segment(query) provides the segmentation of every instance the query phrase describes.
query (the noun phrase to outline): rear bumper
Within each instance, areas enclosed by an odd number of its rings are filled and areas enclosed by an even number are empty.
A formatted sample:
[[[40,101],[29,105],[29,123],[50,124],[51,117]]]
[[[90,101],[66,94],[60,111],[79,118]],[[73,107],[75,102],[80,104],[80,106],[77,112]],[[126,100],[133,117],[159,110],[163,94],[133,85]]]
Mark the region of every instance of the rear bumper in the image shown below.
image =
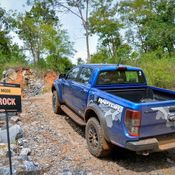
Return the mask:
[[[157,150],[158,150],[159,146],[158,141],[156,138],[150,138],[152,139],[148,139],[137,141],[131,142],[127,142],[126,147],[127,149],[138,152],[143,151],[150,150],[152,152],[153,150],[153,152]]]
[[[127,149],[138,152],[142,152],[144,151],[151,152],[155,152],[162,151],[175,148],[175,137],[173,138],[165,139],[161,140],[163,139],[154,138],[150,138],[142,140],[130,142],[127,142],[126,147]]]

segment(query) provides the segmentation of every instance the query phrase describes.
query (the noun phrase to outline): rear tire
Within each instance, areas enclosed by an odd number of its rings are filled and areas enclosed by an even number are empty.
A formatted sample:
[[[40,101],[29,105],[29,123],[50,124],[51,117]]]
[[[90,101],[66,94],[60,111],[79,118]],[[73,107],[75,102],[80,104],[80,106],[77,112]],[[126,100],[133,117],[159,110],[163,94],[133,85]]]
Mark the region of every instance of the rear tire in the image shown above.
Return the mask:
[[[52,107],[55,114],[61,114],[62,112],[61,106],[58,98],[57,91],[53,91],[52,102]]]
[[[95,118],[94,117],[89,119],[86,125],[86,128],[85,135],[88,147],[89,152],[96,157],[105,157],[110,154],[111,149],[110,145],[107,142],[104,137],[103,131],[101,126],[100,125],[99,121]]]

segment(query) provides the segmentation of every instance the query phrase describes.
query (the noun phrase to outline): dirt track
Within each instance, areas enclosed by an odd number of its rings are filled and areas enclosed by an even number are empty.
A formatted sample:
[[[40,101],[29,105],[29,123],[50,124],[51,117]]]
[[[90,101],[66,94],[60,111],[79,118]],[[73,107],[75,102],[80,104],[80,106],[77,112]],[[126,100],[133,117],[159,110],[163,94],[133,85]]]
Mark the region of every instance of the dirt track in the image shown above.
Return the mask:
[[[119,174],[124,175],[146,174],[159,175],[175,175],[175,150],[167,152],[161,153],[154,153],[147,157],[139,156],[134,153],[124,151],[123,153],[117,151],[113,151],[111,155],[107,158],[103,159],[98,159],[94,157],[88,152],[85,138],[84,137],[84,128],[82,128],[77,125],[66,116],[55,115],[52,111],[51,102],[51,93],[46,94],[35,97],[23,101],[23,106],[22,121],[25,134],[25,138],[29,141],[27,143],[32,150],[32,156],[35,161],[44,166],[46,172],[45,174],[53,175],[64,174],[64,175],[69,174],[84,175],[88,174],[91,175],[110,175],[114,174],[119,175]]]

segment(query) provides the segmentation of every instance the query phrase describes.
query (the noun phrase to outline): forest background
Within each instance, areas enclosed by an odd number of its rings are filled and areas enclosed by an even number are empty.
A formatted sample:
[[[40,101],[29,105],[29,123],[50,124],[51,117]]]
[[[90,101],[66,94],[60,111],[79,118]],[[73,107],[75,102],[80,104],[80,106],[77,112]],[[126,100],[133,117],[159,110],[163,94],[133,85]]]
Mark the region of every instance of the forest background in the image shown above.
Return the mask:
[[[175,89],[175,0],[121,0],[116,2],[116,0],[52,0],[28,0],[26,3],[30,10],[20,13],[16,11],[7,11],[0,6],[0,73],[1,77],[4,70],[10,67],[31,67],[41,72],[52,70],[61,73],[66,72],[75,65],[70,61],[76,51],[74,48],[74,41],[71,41],[68,33],[61,23],[61,18],[63,13],[69,13],[76,19],[81,21],[87,53],[83,58],[77,58],[77,64],[90,63],[116,63],[127,64],[140,67],[145,71],[149,84],[165,88]],[[98,40],[96,53],[91,54],[91,46],[89,40],[94,35],[98,36]],[[14,41],[12,34],[16,35],[22,43],[22,46]]]

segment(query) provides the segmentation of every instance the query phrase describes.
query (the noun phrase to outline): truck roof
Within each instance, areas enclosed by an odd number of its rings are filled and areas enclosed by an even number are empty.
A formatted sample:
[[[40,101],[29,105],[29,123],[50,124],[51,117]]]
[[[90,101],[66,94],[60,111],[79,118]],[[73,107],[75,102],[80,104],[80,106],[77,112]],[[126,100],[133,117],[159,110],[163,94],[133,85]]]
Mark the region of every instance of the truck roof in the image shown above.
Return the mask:
[[[108,69],[114,70],[119,67],[124,67],[128,69],[126,70],[143,70],[140,68],[131,66],[119,64],[84,64],[80,66],[85,67],[89,67],[94,69],[107,70],[107,69],[110,70]]]

